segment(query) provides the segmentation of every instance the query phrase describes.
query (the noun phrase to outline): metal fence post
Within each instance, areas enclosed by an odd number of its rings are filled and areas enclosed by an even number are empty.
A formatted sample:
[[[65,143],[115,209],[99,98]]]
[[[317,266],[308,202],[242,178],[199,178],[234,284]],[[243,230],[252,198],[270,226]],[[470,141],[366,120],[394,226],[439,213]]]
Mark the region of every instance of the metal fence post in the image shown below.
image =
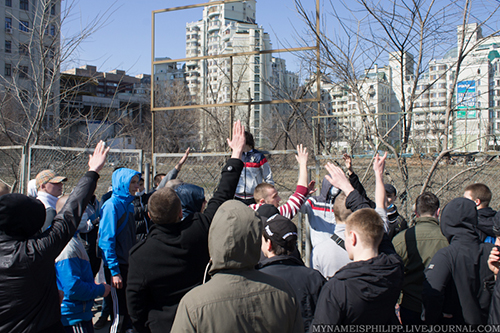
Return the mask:
[[[151,179],[150,172],[150,163],[145,163],[145,174],[144,172],[145,187],[146,193],[149,193],[150,191],[150,177]]]
[[[144,150],[141,150],[139,154],[139,173],[140,171],[142,175],[143,171],[144,155]]]

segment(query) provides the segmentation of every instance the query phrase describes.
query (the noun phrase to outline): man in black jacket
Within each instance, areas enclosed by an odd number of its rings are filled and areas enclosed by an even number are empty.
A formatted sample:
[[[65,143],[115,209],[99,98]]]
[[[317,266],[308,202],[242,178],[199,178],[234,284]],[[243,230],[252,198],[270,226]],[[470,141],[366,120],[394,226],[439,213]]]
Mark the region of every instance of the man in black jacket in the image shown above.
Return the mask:
[[[346,250],[353,261],[340,269],[323,287],[318,302],[313,323],[315,330],[319,332],[328,328],[323,325],[372,324],[398,324],[394,309],[401,290],[403,278],[403,264],[401,259],[396,253],[386,233],[387,229],[385,210],[386,201],[383,180],[383,173],[386,155],[382,158],[377,155],[374,159],[373,166],[375,172],[376,188],[375,198],[376,210],[371,209],[366,199],[355,190],[341,169],[329,163],[326,167],[330,174],[327,178],[334,186],[341,189],[346,195],[346,207],[354,212],[346,219],[345,242]]]
[[[485,184],[479,183],[475,183],[467,186],[464,191],[464,198],[467,198],[475,202],[477,207],[478,219],[477,231],[481,241],[484,242],[489,236],[492,244],[494,241],[495,235],[493,229],[495,221],[500,221],[500,218],[495,210],[488,206],[492,197],[492,192]]]
[[[233,198],[243,165],[241,156],[245,142],[244,128],[238,120],[233,128],[233,139],[227,142],[233,151],[231,157],[222,171],[222,176],[217,190],[212,198],[208,203],[204,213],[196,212],[188,215],[182,219],[181,202],[173,190],[169,188],[160,189],[153,194],[149,201],[149,213],[154,224],[145,242],[138,244],[131,250],[129,260],[129,270],[127,292],[127,304],[134,326],[138,332],[170,332],[179,302],[184,295],[194,287],[202,283],[205,268],[209,261],[208,244],[208,231],[214,215],[218,208],[226,201]]]
[[[296,296],[301,309],[302,318],[304,323],[304,331],[308,333],[315,311],[317,302],[322,286],[326,281],[319,272],[311,268],[304,266],[303,262],[292,255],[296,247],[297,235],[297,228],[293,222],[278,214],[276,214],[268,218],[263,218],[263,236],[261,249],[266,259],[260,261],[257,268],[262,272],[271,275],[279,277],[287,281],[295,292]]]
[[[102,141],[97,146],[89,161],[89,171],[81,179],[71,194],[62,210],[55,218],[51,227],[41,234],[34,236],[44,223],[45,217],[45,209],[43,204],[38,200],[19,194],[10,194],[0,197],[0,332],[64,332],[61,320],[61,312],[55,274],[54,261],[74,234],[87,205],[95,189],[98,173],[103,167],[108,150]]]
[[[439,250],[434,256],[424,272],[425,278],[423,286],[422,297],[426,324],[465,324],[478,325],[487,323],[488,313],[490,302],[490,295],[483,287],[483,281],[493,274],[488,268],[487,260],[493,245],[488,243],[481,243],[476,229],[478,224],[476,206],[472,200],[465,198],[455,198],[443,210],[440,223],[442,233],[448,240],[450,245]],[[453,308],[443,306],[449,303]]]

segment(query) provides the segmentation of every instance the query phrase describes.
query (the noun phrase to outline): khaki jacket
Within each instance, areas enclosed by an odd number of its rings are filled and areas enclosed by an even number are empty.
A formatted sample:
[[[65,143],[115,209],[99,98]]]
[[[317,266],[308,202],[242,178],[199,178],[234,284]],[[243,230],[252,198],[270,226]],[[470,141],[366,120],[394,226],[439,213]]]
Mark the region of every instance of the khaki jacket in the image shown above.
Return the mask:
[[[232,200],[223,204],[216,213],[209,232],[209,250],[213,265],[210,270],[211,280],[205,284],[195,288],[186,294],[180,302],[171,332],[304,332],[300,309],[293,291],[285,280],[265,274],[254,269],[260,257],[261,237],[261,221],[257,213],[240,202]]]
[[[402,293],[401,306],[412,311],[420,313],[422,309],[422,286],[424,279],[424,270],[429,264],[433,256],[439,249],[449,246],[448,241],[441,231],[438,220],[432,217],[420,217],[415,220],[415,225],[412,227],[403,231],[396,235],[392,241],[396,251],[404,261],[404,279]]]

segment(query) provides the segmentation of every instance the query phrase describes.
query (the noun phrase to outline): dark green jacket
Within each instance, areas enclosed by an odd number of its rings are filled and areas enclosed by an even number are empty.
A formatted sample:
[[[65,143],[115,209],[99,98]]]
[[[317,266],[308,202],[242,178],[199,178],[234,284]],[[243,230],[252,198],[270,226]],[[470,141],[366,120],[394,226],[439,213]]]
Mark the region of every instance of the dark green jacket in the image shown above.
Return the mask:
[[[427,267],[435,253],[440,249],[449,245],[448,241],[442,234],[438,220],[432,217],[420,217],[416,219],[414,226],[397,234],[392,241],[396,251],[401,257],[404,263],[404,279],[402,293],[401,306],[409,310],[421,313],[422,307],[422,286],[424,279],[424,269]]]

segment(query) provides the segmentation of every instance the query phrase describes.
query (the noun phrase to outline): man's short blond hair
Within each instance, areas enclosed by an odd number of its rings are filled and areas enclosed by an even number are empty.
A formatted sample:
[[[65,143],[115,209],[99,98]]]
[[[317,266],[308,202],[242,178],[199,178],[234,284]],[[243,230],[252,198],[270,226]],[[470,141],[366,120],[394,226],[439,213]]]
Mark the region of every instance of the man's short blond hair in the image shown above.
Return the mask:
[[[266,199],[268,195],[268,191],[271,189],[274,189],[274,186],[270,184],[266,183],[262,183],[258,185],[257,185],[254,191],[254,199],[257,203],[262,199]]]
[[[382,239],[384,232],[384,223],[382,219],[378,213],[374,209],[368,208],[364,208],[354,212],[347,218],[346,223],[346,230],[350,230],[357,231],[359,235],[362,242],[367,246],[378,247]]]

